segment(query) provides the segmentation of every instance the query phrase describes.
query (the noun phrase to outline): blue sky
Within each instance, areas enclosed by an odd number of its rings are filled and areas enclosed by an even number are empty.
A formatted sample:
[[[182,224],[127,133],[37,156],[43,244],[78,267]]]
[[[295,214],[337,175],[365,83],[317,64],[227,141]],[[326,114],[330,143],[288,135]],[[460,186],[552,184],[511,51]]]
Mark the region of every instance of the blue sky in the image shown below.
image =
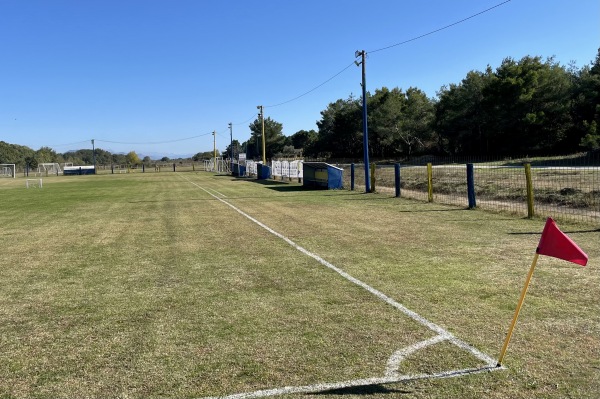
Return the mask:
[[[367,89],[372,92],[381,87],[420,88],[433,98],[442,85],[459,82],[471,70],[484,70],[488,64],[494,69],[507,57],[519,59],[525,55],[551,57],[566,66],[572,60],[580,67],[594,60],[600,45],[600,0],[513,0],[475,18],[426,37],[382,51],[372,51],[425,34],[495,6],[504,0],[264,0],[259,2],[235,0],[0,0],[0,140],[37,149],[48,145],[58,152],[89,147],[94,138],[96,147],[115,152],[135,151],[139,154],[192,154],[213,149],[212,131],[217,131],[217,148],[223,151],[229,143],[228,122],[233,122],[233,138],[242,142],[250,138],[249,123],[256,118],[257,105],[265,105],[265,116],[282,123],[286,136],[302,129],[315,129],[322,110],[337,99],[360,95],[360,69],[352,64],[356,50],[367,50]],[[336,78],[301,98],[275,107],[314,88],[343,70]]]

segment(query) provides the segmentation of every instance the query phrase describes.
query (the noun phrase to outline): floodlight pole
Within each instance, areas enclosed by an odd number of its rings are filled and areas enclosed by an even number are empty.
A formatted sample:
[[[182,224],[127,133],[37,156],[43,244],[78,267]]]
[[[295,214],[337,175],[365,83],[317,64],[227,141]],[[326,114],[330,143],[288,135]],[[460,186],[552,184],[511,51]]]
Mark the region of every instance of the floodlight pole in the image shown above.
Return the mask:
[[[369,164],[368,141],[368,132],[367,113],[366,78],[366,68],[365,61],[366,57],[366,53],[363,49],[362,51],[355,51],[355,58],[361,57],[361,61],[355,61],[356,66],[362,65],[362,97],[363,119],[363,144],[364,158],[365,180],[365,191],[370,194],[371,190]]]
[[[228,125],[230,132],[230,153],[231,161],[230,159],[231,169],[231,173],[233,173],[234,165],[234,154],[232,142],[232,123],[229,123]]]
[[[96,163],[95,150],[94,139],[91,140],[93,151],[93,162],[94,170],[94,174],[96,174]]]
[[[262,125],[262,161],[265,166],[266,164],[266,150],[265,131],[263,105],[256,106],[259,110],[259,115],[261,119]]]

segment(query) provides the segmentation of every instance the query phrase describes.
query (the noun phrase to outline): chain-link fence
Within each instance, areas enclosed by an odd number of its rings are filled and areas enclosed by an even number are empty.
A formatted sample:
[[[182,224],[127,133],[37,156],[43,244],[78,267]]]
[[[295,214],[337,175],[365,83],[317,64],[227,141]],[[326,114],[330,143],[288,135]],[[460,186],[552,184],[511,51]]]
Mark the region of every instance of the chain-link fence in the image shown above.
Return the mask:
[[[532,159],[498,160],[432,158],[400,163],[400,197],[467,207],[470,205],[468,193],[467,174],[467,164],[473,164],[473,200],[479,208],[512,213],[517,215],[549,217],[582,221],[596,224],[600,223],[600,153],[596,151],[576,156],[550,159]],[[370,179],[375,191],[395,194],[395,164],[375,165],[375,172]],[[366,191],[364,165],[354,164],[354,190]],[[352,184],[351,177],[351,164],[337,164],[344,169],[344,187],[350,189]]]

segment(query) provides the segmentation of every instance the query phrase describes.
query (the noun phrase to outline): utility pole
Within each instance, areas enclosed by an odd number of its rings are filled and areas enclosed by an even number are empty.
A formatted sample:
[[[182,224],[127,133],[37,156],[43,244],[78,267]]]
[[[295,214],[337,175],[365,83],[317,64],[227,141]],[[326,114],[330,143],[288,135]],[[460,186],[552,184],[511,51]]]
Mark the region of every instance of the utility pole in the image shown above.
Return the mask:
[[[91,140],[91,141],[93,149],[93,162],[94,170],[94,174],[96,174],[96,163],[95,152],[94,139]]]
[[[216,146],[216,131],[213,131],[213,139],[214,157],[214,170],[217,171],[217,163]]]
[[[231,169],[230,169],[232,174],[233,174],[234,164],[234,153],[232,141],[232,123],[229,123],[228,125],[230,132],[230,145]]]
[[[259,109],[259,115],[261,119],[262,125],[262,162],[265,166],[266,164],[266,144],[265,137],[264,116],[263,107],[264,106],[260,105],[256,107]]]
[[[362,96],[363,118],[363,144],[364,158],[365,180],[366,192],[371,193],[370,176],[369,165],[368,142],[367,108],[366,85],[366,75],[365,66],[366,53],[363,49],[362,51],[355,51],[355,58],[361,57],[361,61],[355,61],[356,66],[362,65]]]

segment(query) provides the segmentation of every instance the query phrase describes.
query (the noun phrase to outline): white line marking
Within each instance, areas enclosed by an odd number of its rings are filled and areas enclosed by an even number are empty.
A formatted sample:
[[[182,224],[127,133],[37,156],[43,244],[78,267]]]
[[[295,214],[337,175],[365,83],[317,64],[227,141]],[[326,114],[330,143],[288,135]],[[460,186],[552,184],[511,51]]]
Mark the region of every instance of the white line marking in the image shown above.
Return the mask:
[[[397,382],[416,379],[435,378],[447,378],[462,375],[504,369],[496,366],[497,362],[488,355],[463,341],[457,338],[447,330],[428,320],[376,289],[372,287],[297,244],[241,210],[227,201],[214,195],[208,190],[183,176],[179,175],[185,180],[208,194],[274,235],[278,237],[299,251],[339,274],[346,279],[371,293],[383,301],[396,308],[409,317],[437,333],[436,337],[414,345],[421,345],[426,342],[430,345],[429,341],[436,340],[447,340],[457,346],[469,352],[474,356],[486,363],[484,367],[449,371],[445,372],[430,374],[409,375],[394,377],[386,376],[335,383],[296,387],[286,387],[225,396],[223,398],[239,399],[272,396],[290,393],[303,393],[367,385]]]
[[[227,198],[227,196],[212,188],[208,187],[207,188],[207,189],[212,191],[216,193],[223,198]],[[192,183],[191,180],[190,183]]]
[[[225,198],[227,198],[227,196],[223,194],[216,190],[212,189],[210,190],[212,190],[222,197]]]
[[[487,367],[467,369],[452,370],[438,373],[428,374],[405,375],[394,377],[377,377],[345,381],[330,383],[325,383],[302,386],[290,386],[229,395],[209,397],[205,397],[201,399],[248,399],[299,393],[321,393],[332,390],[374,385],[395,383],[423,379],[440,379],[457,377],[465,375],[487,372],[503,369],[503,367],[499,368],[490,366]]]
[[[397,351],[388,359],[387,366],[385,374],[386,377],[393,377],[397,378],[399,376],[398,371],[401,362],[405,360],[408,356],[417,351],[431,345],[448,340],[449,337],[445,335],[438,335],[431,338],[414,344],[406,347]]]

